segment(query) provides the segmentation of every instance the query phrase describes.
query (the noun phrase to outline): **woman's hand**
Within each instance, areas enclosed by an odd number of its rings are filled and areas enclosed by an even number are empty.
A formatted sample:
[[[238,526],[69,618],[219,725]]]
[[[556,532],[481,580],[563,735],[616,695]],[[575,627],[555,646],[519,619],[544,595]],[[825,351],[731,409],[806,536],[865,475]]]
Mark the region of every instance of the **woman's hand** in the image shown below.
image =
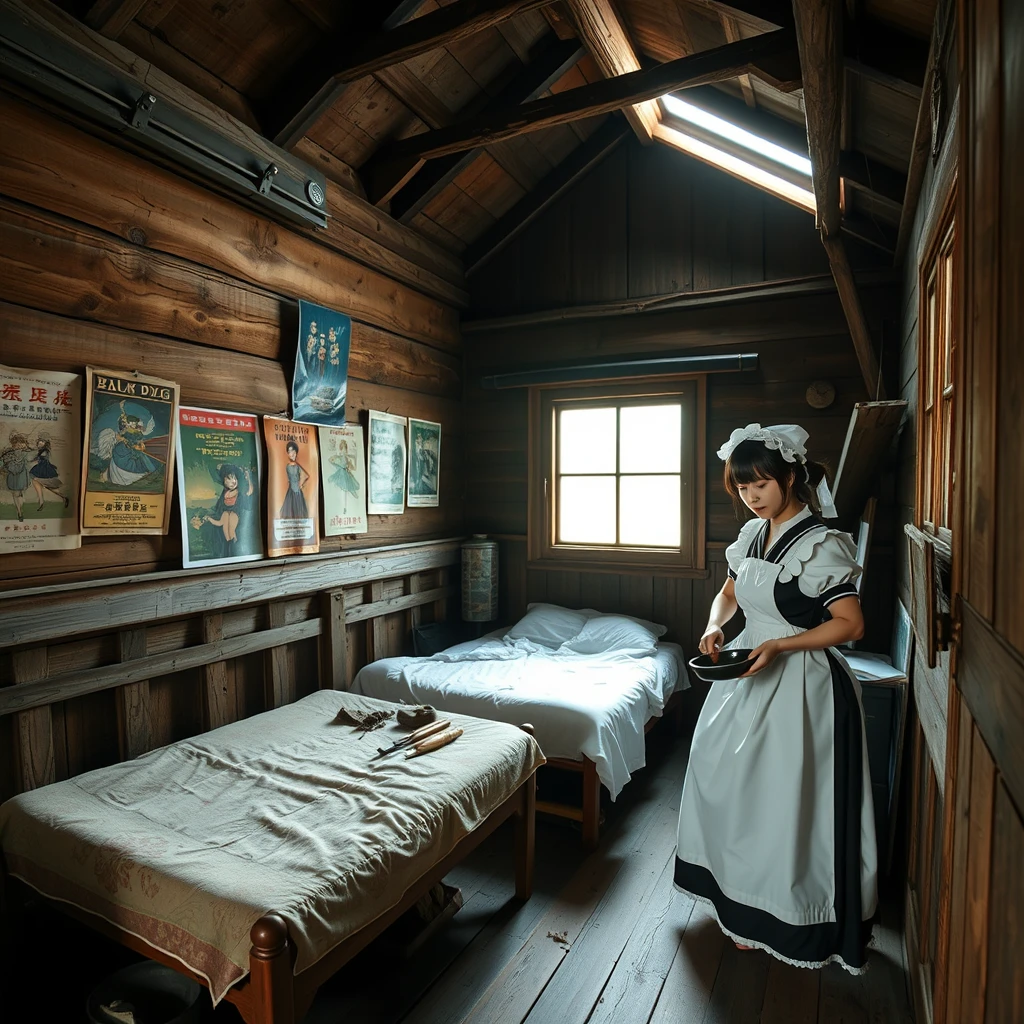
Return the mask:
[[[717,656],[723,645],[725,640],[723,631],[717,627],[709,627],[701,638],[698,646],[700,653],[712,656],[713,660],[717,660]]]
[[[748,671],[738,678],[746,678],[762,670],[770,665],[778,655],[786,650],[781,640],[769,640],[756,647],[751,653],[754,662]]]

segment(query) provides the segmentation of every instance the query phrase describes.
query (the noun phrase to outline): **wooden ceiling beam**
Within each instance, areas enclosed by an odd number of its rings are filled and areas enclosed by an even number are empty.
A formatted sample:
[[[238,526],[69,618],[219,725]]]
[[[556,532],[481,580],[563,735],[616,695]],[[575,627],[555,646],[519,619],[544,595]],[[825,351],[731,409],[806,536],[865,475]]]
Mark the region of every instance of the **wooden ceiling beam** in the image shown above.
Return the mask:
[[[678,90],[733,78],[745,72],[760,74],[760,63],[790,51],[796,44],[791,30],[778,30],[773,32],[685,57],[651,68],[600,81],[502,111],[475,116],[444,129],[422,133],[393,143],[381,157],[385,161],[401,162],[410,157],[430,159],[486,145],[541,129],[615,111]]]
[[[844,66],[861,77],[869,79],[916,100],[920,98],[928,63],[928,43],[895,27],[861,15],[854,21],[847,21],[844,32]]]
[[[343,31],[326,37],[301,58],[295,75],[268,101],[262,120],[277,144],[286,148],[298,141],[332,104],[348,83],[434,49],[456,42],[528,11],[544,6],[552,0],[456,0],[452,4],[411,20],[401,22],[389,30],[354,35],[351,31]]]
[[[737,22],[724,13],[719,16],[727,42],[735,42],[743,38]],[[745,103],[751,109],[757,109],[757,103],[749,75],[740,75],[738,80]]]
[[[641,65],[626,28],[611,0],[565,0],[577,27],[578,33],[605,78],[612,78],[641,70]],[[660,119],[660,109],[655,99],[623,108],[623,112],[641,143],[648,144],[653,141],[653,132]]]
[[[585,174],[600,162],[630,134],[631,129],[624,119],[612,116],[592,135],[572,152],[539,182],[537,186],[506,213],[482,236],[468,246],[463,255],[463,262],[467,276],[475,271],[523,230]]]
[[[87,25],[108,38],[116,40],[149,0],[96,0],[86,13],[84,20]]]
[[[703,9],[713,17],[725,18],[759,32],[769,31],[774,27],[787,27],[793,25],[793,10],[790,0],[685,0],[684,5]]]
[[[545,92],[582,58],[585,52],[583,45],[578,39],[554,41],[521,70],[517,75],[484,109],[501,110],[515,104],[531,101]],[[406,223],[482,152],[479,148],[424,163],[416,158],[409,158],[422,168],[416,176],[391,198],[391,215]],[[389,189],[374,172],[374,162],[370,161],[365,173],[368,181],[375,183],[378,191],[370,194],[371,202],[381,202]],[[399,176],[407,180],[407,173],[399,171]]]
[[[885,397],[870,334],[857,291],[841,232],[840,180],[841,120],[843,104],[842,19],[843,9],[841,0],[792,0],[804,87],[805,113],[818,225],[854,345],[855,351],[868,394],[877,399]]]

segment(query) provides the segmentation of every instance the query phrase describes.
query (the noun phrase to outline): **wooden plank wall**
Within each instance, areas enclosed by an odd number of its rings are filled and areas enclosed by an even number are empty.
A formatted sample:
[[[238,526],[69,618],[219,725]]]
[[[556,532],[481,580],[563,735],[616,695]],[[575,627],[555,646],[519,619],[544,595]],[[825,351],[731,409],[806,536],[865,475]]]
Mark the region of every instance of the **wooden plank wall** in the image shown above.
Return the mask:
[[[486,320],[522,312],[633,298],[658,292],[699,291],[827,273],[827,262],[810,216],[665,147],[632,145],[620,148],[471,279],[472,312],[466,324],[467,528],[507,537],[503,577],[507,618],[534,599],[616,608],[669,623],[672,636],[692,650],[703,629],[712,596],[724,580],[724,547],[735,537],[739,523],[721,481],[721,465],[714,453],[734,427],[750,422],[800,422],[810,431],[812,452],[836,468],[853,403],[868,398],[835,292],[580,320],[564,319],[541,325],[488,325]],[[758,352],[761,368],[751,372],[711,375],[708,382],[707,525],[709,579],[696,581],[642,576],[526,570],[523,538],[527,528],[527,398],[525,389],[484,391],[476,383],[484,373],[598,357],[635,356],[665,352]],[[873,327],[880,332],[883,318],[896,310],[892,285],[864,291]],[[804,396],[809,383],[823,378],[836,388],[836,401],[826,410],[811,409]],[[880,529],[875,565],[883,565],[891,534]],[[879,573],[870,584],[881,594],[891,590]]]
[[[239,580],[266,567],[247,566],[221,579],[205,570],[182,571],[177,507],[167,537],[85,538],[81,550],[4,555],[0,563],[0,613],[4,618],[28,587],[41,596],[73,586],[82,606],[60,622],[41,619],[42,633],[30,640],[0,639],[2,684],[22,683],[113,666],[131,674],[130,663],[189,649],[223,642],[239,654],[205,663],[192,654],[189,670],[137,679],[123,689],[103,688],[0,719],[0,794],[83,770],[300,696],[318,685],[319,646],[334,620],[322,594],[339,586],[330,573],[308,573],[308,565],[358,564],[357,576],[345,575],[344,604],[376,603],[380,626],[346,626],[345,656],[350,674],[369,656],[398,652],[406,645],[413,609],[386,603],[421,591],[434,597],[414,614],[428,622],[450,596],[452,558],[440,565],[419,542],[462,534],[462,361],[457,300],[466,293],[457,262],[410,229],[389,221],[379,233],[340,207],[326,232],[283,226],[15,95],[0,90],[0,350],[8,365],[82,371],[86,364],[151,373],[180,382],[182,402],[263,414],[287,410],[300,297],[353,315],[347,419],[365,424],[369,408],[441,422],[444,442],[440,507],[371,518],[366,536],[322,540],[322,556],[273,562],[273,574],[296,581],[278,601],[238,591]],[[151,579],[208,583],[201,607],[184,614],[162,605],[115,625],[81,628],[97,608],[144,593]],[[266,630],[294,631],[294,641],[247,649],[245,638]],[[353,551],[408,550],[399,563],[375,556],[351,562]],[[14,763],[15,734],[30,756]]]

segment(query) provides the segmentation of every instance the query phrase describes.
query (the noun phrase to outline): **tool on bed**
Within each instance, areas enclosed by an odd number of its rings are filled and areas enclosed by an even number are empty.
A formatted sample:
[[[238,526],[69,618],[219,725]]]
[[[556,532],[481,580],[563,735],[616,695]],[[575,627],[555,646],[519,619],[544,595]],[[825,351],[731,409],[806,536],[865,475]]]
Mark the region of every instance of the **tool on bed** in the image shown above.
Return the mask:
[[[422,741],[449,728],[451,724],[450,720],[440,720],[424,726],[387,748],[378,747],[378,753],[371,759],[376,759]]]
[[[464,733],[462,728],[457,727],[448,729],[419,742],[405,753],[407,759],[436,750],[452,742]]]

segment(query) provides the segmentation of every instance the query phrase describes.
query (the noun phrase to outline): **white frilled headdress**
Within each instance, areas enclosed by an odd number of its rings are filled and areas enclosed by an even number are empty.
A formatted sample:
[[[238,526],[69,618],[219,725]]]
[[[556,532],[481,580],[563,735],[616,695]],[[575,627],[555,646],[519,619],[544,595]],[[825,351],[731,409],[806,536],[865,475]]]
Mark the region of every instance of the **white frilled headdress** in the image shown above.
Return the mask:
[[[784,461],[804,465],[805,478],[807,478],[806,461],[806,442],[809,435],[803,428],[795,424],[782,424],[763,427],[758,423],[750,423],[746,427],[737,429],[732,432],[729,439],[717,452],[719,459],[727,460],[738,445],[745,441],[758,441],[768,448],[779,452]],[[819,504],[822,516],[828,518],[836,518],[838,514],[826,480],[823,476],[816,489]]]

